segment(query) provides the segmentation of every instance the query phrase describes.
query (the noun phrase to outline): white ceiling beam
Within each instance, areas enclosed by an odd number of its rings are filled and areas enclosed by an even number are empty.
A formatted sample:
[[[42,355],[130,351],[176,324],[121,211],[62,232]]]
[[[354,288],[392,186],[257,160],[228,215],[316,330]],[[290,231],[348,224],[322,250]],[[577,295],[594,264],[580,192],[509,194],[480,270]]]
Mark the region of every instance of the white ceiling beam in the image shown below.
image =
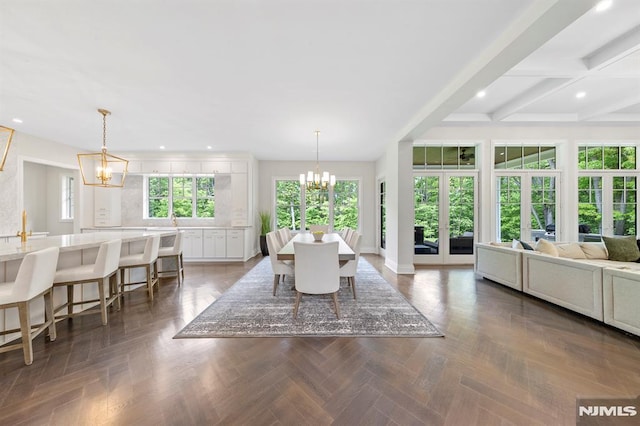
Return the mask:
[[[395,141],[419,139],[430,128],[439,124],[442,120],[475,95],[476,91],[487,86],[513,67],[597,4],[595,0],[576,0],[572,1],[556,0],[541,0],[536,2],[507,28],[500,37],[467,66],[458,73],[438,94],[428,101],[399,133]]]
[[[620,36],[583,58],[582,61],[588,69],[601,69],[621,59],[639,49],[640,49],[640,26],[638,26]]]
[[[575,80],[571,78],[547,78],[537,84],[514,98],[490,114],[492,121],[501,121],[531,104],[573,83]]]
[[[640,104],[640,93],[630,93],[627,97],[615,99],[608,103],[599,103],[596,107],[588,109],[586,108],[579,112],[577,116],[578,120],[581,121],[589,120],[603,115],[613,113],[622,109]]]

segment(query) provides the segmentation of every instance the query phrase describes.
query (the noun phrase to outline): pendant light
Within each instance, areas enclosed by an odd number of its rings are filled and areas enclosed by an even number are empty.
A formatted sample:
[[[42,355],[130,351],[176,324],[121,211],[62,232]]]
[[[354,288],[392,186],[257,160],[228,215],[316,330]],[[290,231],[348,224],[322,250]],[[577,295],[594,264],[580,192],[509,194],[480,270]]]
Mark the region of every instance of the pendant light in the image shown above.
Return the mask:
[[[77,154],[80,170],[84,185],[109,188],[110,187],[123,187],[128,167],[128,160],[107,153],[106,140],[106,116],[112,114],[107,109],[98,109],[98,111],[103,117],[103,141],[101,151],[97,153],[85,154]]]
[[[9,149],[14,131],[14,129],[8,128],[0,125],[0,152],[2,152],[2,157],[0,161],[0,171],[2,171],[6,161],[8,154]]]

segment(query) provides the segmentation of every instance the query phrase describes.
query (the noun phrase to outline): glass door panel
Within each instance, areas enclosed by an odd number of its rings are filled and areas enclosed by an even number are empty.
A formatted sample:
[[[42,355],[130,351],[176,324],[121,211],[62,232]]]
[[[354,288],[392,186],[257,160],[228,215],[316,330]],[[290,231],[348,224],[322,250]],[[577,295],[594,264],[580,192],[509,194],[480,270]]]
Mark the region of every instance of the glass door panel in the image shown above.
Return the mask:
[[[521,182],[522,180],[520,176],[497,176],[497,207],[498,241],[509,241],[520,238],[521,230],[521,213],[522,187]]]
[[[603,200],[602,185],[602,177],[598,176],[582,176],[578,178],[578,228],[580,241],[587,241],[593,238],[587,234],[602,235]],[[597,241],[601,240],[598,236]]]
[[[556,176],[532,176],[530,183],[531,187],[530,194],[530,234],[524,237],[530,241],[536,241],[540,238],[544,238],[550,240],[555,240],[556,230]]]
[[[473,255],[473,250],[475,219],[475,180],[473,176],[451,176],[449,179],[449,188],[448,192],[449,204],[449,255]]]
[[[421,174],[414,177],[414,204],[415,212],[414,235],[414,262],[418,264],[468,264],[473,263],[473,248],[475,236],[477,203],[477,181],[475,173],[461,172],[437,172]]]
[[[632,176],[617,176],[613,178],[613,234],[622,236],[631,235],[637,235],[637,231],[636,227],[637,221],[637,205],[636,190],[637,178]]]
[[[439,251],[438,240],[439,242],[440,215],[440,176],[418,176],[414,178],[414,205],[415,211],[414,234],[414,253],[422,255],[438,255]]]

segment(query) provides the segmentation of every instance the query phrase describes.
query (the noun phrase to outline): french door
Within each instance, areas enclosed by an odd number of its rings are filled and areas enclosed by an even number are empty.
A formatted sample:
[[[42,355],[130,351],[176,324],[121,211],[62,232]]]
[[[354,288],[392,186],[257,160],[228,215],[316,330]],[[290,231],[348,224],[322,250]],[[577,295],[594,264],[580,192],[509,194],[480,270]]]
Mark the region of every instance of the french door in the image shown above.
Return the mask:
[[[476,233],[478,204],[477,187],[477,173],[453,171],[451,172],[423,172],[414,174],[414,203],[415,213],[414,236],[414,264],[468,264],[473,263],[474,244]]]
[[[496,236],[498,241],[511,241],[515,239],[521,239],[527,241],[536,241],[542,238],[550,240],[556,240],[556,233],[560,231],[557,221],[558,216],[559,184],[559,172],[521,172],[496,174]]]

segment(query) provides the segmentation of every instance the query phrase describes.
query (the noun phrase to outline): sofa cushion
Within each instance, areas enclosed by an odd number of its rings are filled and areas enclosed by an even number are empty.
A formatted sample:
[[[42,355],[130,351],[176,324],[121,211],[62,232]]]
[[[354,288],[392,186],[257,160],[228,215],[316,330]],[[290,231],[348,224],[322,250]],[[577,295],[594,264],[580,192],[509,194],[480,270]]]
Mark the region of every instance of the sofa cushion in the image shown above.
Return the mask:
[[[609,237],[603,236],[602,238],[606,246],[608,253],[608,259],[616,261],[633,262],[637,261],[640,257],[640,249],[638,248],[635,236],[621,237]]]
[[[604,244],[600,242],[595,243],[591,242],[584,242],[579,244],[587,259],[608,259],[608,254],[606,248]]]
[[[561,244],[554,245],[558,252],[559,256],[560,257],[574,259],[586,259],[586,256],[582,249],[578,243],[565,243]]]
[[[544,239],[539,239],[536,245],[536,251],[540,252],[541,253],[557,257],[559,256],[559,253],[555,245],[548,241]]]

